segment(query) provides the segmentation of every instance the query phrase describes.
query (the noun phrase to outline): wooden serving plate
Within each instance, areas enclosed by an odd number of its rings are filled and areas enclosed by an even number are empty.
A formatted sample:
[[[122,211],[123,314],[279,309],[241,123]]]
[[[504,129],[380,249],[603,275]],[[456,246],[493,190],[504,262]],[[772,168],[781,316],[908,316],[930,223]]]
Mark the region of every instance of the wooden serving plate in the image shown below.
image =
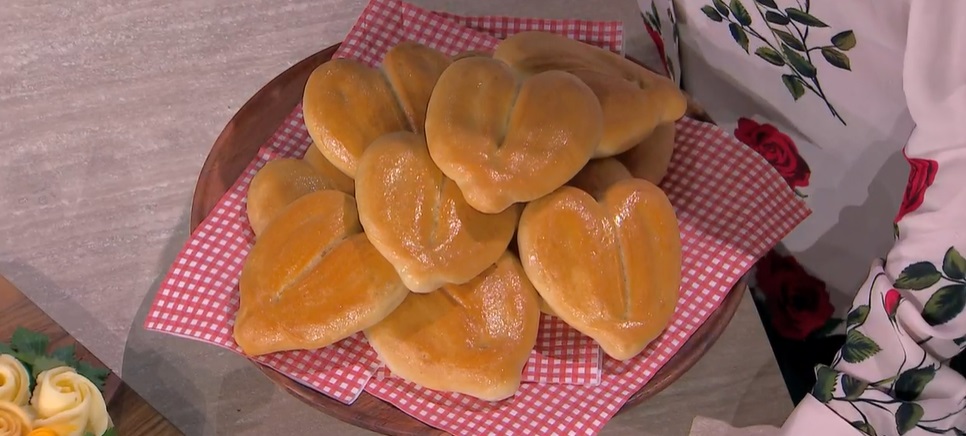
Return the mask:
[[[233,184],[256,155],[260,146],[266,142],[301,99],[305,83],[313,70],[331,59],[338,48],[338,44],[327,48],[299,62],[272,80],[246,102],[230,121],[215,142],[200,173],[194,194],[190,215],[190,231],[194,231]],[[303,385],[272,369],[253,361],[269,378],[303,401],[328,414],[348,423],[377,432],[395,435],[441,435],[446,434],[413,418],[391,405],[365,392],[351,405],[345,405]],[[747,286],[743,279],[731,291],[721,305],[681,348],[643,388],[633,395],[620,411],[626,410],[654,396],[687,372],[706,352],[722,334],[736,311]],[[702,109],[689,99],[688,116],[703,121],[712,122]]]

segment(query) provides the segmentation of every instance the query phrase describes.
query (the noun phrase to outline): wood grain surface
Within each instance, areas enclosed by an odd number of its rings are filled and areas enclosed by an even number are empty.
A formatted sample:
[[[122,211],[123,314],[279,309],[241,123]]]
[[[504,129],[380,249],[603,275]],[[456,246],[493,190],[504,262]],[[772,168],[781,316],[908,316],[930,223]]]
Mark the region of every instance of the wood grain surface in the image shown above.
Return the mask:
[[[194,231],[217,204],[255,157],[259,149],[301,100],[305,84],[313,70],[331,59],[340,45],[336,44],[310,56],[280,74],[264,86],[236,113],[216,140],[200,173],[191,207],[190,232]],[[365,392],[351,405],[345,405],[309,388],[271,368],[252,361],[256,366],[272,380],[306,403],[345,422],[377,432],[395,435],[444,434],[413,418],[391,405]],[[648,383],[630,397],[618,413],[622,413],[644,402],[669,386],[691,368],[719,338],[730,322],[746,290],[746,285],[743,279],[732,290],[718,308],[681,348],[653,377]],[[711,120],[698,105],[689,101],[688,116],[707,122]]]
[[[141,326],[155,291],[188,236],[190,204],[199,173],[214,141],[240,106],[275,76],[301,60],[342,39],[364,6],[365,0],[201,0],[164,2],[145,0],[1,0],[0,5],[0,175],[0,272],[187,435],[233,435],[298,434],[363,435],[373,434],[318,412],[270,381],[243,357],[213,346],[144,330]],[[695,414],[742,425],[782,423],[792,405],[751,299],[744,298],[727,330],[691,370],[645,404],[619,415],[606,426],[602,434],[686,435]],[[457,13],[619,20],[624,23],[626,52],[656,68],[661,61],[646,35],[635,0],[547,0],[536,2],[513,0],[413,0],[420,6]]]
[[[0,275],[0,341],[7,342],[18,326],[47,335],[51,341],[51,349],[69,345],[75,345],[76,355],[81,360],[97,367],[105,367],[102,363],[32,302],[18,289],[4,277]],[[163,436],[183,434],[142,398],[112,372],[108,376],[105,386],[104,396],[110,416],[120,435],[154,435]]]

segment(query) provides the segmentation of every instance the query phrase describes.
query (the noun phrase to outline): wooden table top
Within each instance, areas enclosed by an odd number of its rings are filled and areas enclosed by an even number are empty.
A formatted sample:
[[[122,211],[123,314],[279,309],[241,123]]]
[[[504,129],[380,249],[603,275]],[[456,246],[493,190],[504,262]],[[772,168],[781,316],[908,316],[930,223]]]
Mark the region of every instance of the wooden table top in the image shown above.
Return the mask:
[[[73,344],[79,359],[97,367],[105,367],[102,363],[4,277],[0,275],[0,340],[7,341],[18,327],[45,334],[50,338],[52,347],[56,348]],[[178,435],[183,434],[162,415],[112,372],[107,378],[104,395],[107,402],[108,411],[120,435]]]
[[[141,328],[151,297],[187,236],[189,206],[197,176],[213,142],[237,109],[269,80],[308,55],[341,40],[362,9],[366,0],[203,0],[176,2],[137,0],[0,0],[0,161],[0,272],[183,432],[190,435],[248,435],[316,433],[351,435],[367,433],[317,412],[275,386],[242,357],[210,345],[145,331]],[[740,425],[781,423],[791,411],[791,403],[751,298],[745,298],[726,333],[697,365],[659,396],[608,423],[604,434],[683,435],[697,414]],[[647,62],[659,62],[644,31],[635,0],[547,0],[536,2],[513,0],[414,0],[417,5],[459,13],[623,20],[627,54]]]

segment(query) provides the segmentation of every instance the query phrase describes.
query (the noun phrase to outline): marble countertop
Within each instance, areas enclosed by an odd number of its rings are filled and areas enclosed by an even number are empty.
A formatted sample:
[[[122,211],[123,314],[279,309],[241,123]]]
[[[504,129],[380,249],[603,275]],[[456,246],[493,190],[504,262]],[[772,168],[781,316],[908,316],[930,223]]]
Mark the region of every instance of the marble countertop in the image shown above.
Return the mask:
[[[284,433],[324,428],[327,434],[362,434],[366,433],[319,413],[277,388],[241,357],[214,347],[142,330],[141,325],[158,283],[187,237],[189,204],[196,178],[213,141],[236,110],[268,80],[303,58],[342,39],[364,5],[364,0],[275,1],[261,0],[44,0],[3,0],[0,4],[0,174],[0,271],[188,435]],[[739,425],[780,424],[792,408],[763,329],[748,297],[725,334],[697,366],[658,397],[609,423],[605,434],[685,435],[695,414],[717,418]],[[494,14],[624,20],[627,52],[640,59],[653,60],[634,0],[587,2],[576,0],[519,1],[419,0],[421,6],[465,14]]]

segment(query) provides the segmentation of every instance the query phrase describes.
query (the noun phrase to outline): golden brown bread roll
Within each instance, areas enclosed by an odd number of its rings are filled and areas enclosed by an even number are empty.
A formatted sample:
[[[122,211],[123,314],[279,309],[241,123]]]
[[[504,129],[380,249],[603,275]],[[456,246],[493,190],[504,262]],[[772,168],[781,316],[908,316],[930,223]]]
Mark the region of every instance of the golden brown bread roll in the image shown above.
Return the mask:
[[[610,186],[623,179],[632,178],[631,174],[621,162],[614,158],[592,159],[575,177],[568,182],[568,185],[578,188],[586,192],[596,199],[600,199],[604,193]]]
[[[303,97],[303,114],[306,127],[315,144],[329,161],[350,178],[354,178],[357,160],[372,141],[386,133],[406,130],[422,133],[427,105],[432,91],[439,76],[449,63],[449,59],[438,51],[415,43],[403,42],[389,50],[380,69],[373,69],[357,61],[348,59],[334,59],[319,66],[310,76],[305,86]]]
[[[557,316],[556,315],[551,308],[547,305],[546,301],[542,299],[542,296],[540,299],[540,311],[545,314],[553,316]]]
[[[358,221],[353,198],[339,191],[325,190],[303,196],[284,209],[268,226],[254,245],[243,267],[240,279],[240,304],[234,327],[234,338],[246,355],[258,355],[287,350],[320,348],[332,344],[380,321],[400,304],[408,293],[392,267],[367,240]]]
[[[468,282],[495,262],[505,252],[515,230],[521,207],[514,205],[498,214],[484,214],[468,205],[456,184],[441,173],[432,160],[422,137],[411,132],[398,132],[379,137],[364,153],[358,164],[356,176],[357,202],[361,222],[371,242],[396,269],[406,286],[414,292],[430,292],[446,284]]]
[[[656,184],[660,184],[666,176],[675,146],[675,139],[676,127],[675,123],[664,123],[656,127],[651,135],[640,144],[617,157],[627,168],[634,177],[644,179]]]
[[[439,78],[429,103],[426,125],[426,137],[430,154],[441,171],[456,183],[471,206],[485,213],[499,213],[515,203],[533,200],[551,192],[571,178],[586,164],[600,140],[602,133],[602,116],[599,102],[588,86],[571,74],[559,71],[551,71],[533,75],[521,82],[505,63],[485,57],[468,57],[455,62]]]
[[[441,52],[414,42],[402,42],[389,50],[385,56],[381,67],[394,91],[407,118],[411,131],[422,134],[424,130],[426,111],[432,91],[439,77],[452,61]]]
[[[320,173],[306,162],[296,159],[277,159],[268,162],[256,173],[251,182],[247,196],[247,214],[252,230],[256,236],[261,235],[266,226],[288,205],[304,195],[321,190],[337,188],[337,184]]]
[[[687,100],[683,93],[668,79],[652,72],[612,52],[559,35],[545,32],[522,32],[509,37],[499,44],[493,55],[494,59],[502,60],[521,73],[529,75],[552,70],[559,70],[573,73],[590,86],[599,100],[603,110],[604,128],[603,137],[593,157],[613,156],[628,150],[646,138],[658,124],[678,120],[685,114]]]
[[[672,206],[660,188],[644,180],[631,178],[618,181],[606,190],[599,201],[577,188],[565,186],[547,196],[528,204],[522,215],[517,236],[521,260],[528,277],[552,311],[566,323],[595,340],[608,355],[623,361],[638,354],[663,331],[672,316],[678,297],[681,268],[681,245],[677,220]]]
[[[408,129],[407,117],[400,107],[386,77],[379,71],[357,61],[348,59],[334,59],[319,66],[308,78],[303,95],[303,117],[308,132],[321,152],[332,164],[349,177],[354,177],[356,162],[364,150],[373,140],[386,133]]]
[[[354,195],[354,181],[343,173],[324,157],[318,147],[311,143],[302,159],[314,168],[333,184],[334,189],[344,192],[350,195]]]
[[[675,88],[674,84],[666,77],[653,72],[613,52],[578,41],[559,34],[537,31],[527,31],[511,35],[499,44],[494,52],[493,57],[502,60],[521,72],[532,74],[548,70],[579,71],[585,70],[596,71],[621,78],[636,83],[641,89],[659,85]],[[684,113],[686,102],[681,102],[674,111],[668,108],[668,114]]]
[[[495,401],[512,396],[520,385],[523,369],[535,344],[539,322],[539,299],[515,256],[507,252],[492,266],[468,283],[461,285],[448,285],[429,294],[410,294],[399,308],[379,323],[364,331],[369,342],[389,369],[402,378],[431,389],[467,394],[484,400]]]
[[[468,50],[460,53],[453,57],[451,61],[456,61],[464,58],[471,57],[492,57],[492,53],[476,50]]]

